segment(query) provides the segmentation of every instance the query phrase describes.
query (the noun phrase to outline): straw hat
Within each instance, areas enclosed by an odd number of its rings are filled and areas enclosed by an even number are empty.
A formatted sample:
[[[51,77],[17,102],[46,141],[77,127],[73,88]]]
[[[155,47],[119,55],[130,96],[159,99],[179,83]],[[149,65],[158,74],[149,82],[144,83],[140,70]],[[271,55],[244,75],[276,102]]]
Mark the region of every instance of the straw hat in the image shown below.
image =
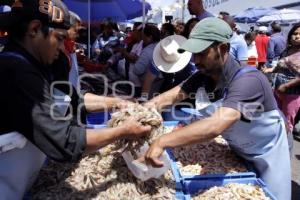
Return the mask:
[[[182,54],[178,53],[178,50],[183,43],[187,40],[185,37],[178,35],[173,35],[165,38],[158,43],[155,48],[153,54],[153,58],[154,62],[158,69],[164,72],[169,73],[174,73],[179,71],[186,67],[190,60],[193,53],[187,52],[182,53]]]

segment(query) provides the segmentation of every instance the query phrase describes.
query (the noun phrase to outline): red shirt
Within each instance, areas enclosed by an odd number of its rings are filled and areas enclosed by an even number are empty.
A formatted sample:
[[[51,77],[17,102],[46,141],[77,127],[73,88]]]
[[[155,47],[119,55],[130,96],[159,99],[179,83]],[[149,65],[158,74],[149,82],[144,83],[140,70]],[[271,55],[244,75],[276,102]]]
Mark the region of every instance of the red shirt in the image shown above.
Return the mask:
[[[255,43],[256,41],[256,45],[258,56],[258,62],[266,62],[267,60],[267,46],[268,48],[269,37],[267,35],[263,34],[259,34],[256,36]]]

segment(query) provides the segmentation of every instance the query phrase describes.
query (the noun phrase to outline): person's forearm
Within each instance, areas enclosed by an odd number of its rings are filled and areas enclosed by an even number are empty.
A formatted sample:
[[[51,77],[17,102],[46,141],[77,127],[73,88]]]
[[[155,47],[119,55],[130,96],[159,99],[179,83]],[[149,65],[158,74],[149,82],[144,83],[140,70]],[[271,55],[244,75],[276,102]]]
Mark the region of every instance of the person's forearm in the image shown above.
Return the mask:
[[[86,143],[87,141],[85,153],[91,153],[96,151],[102,147],[103,147],[117,140],[122,138],[125,132],[125,130],[121,127],[115,127],[117,128],[98,129],[87,129],[86,132]]]
[[[135,63],[137,61],[138,57],[137,55],[126,52],[124,52],[123,55],[125,58],[126,59],[131,63]]]
[[[274,49],[275,45],[276,44],[272,41],[274,40],[270,40],[268,45],[267,52],[267,58],[270,62],[271,61],[274,59],[275,55]]]
[[[159,105],[160,109],[164,108],[165,107],[173,104],[177,102],[179,102],[187,98],[188,96],[181,88],[180,86],[177,86],[172,89],[150,100],[150,102],[155,104],[158,105]]]
[[[286,88],[290,88],[295,87],[300,85],[300,78],[296,78],[292,80],[285,84],[285,86]]]
[[[172,148],[184,146],[207,141],[212,139],[216,137],[222,133],[218,133],[215,125],[216,123],[211,120],[208,119],[204,119],[206,120],[199,121],[192,124],[169,134],[163,136],[159,138],[159,140],[161,144],[164,148]]]
[[[95,95],[90,93],[86,93],[84,96],[84,101],[85,107],[88,112],[107,111],[111,109],[123,100],[117,97],[107,97]]]
[[[212,139],[222,134],[222,133],[239,119],[241,115],[240,112],[230,108],[220,108],[210,117],[196,122],[189,125],[170,134],[166,134],[159,138],[159,142],[163,148],[171,148],[183,146],[198,143],[204,142]]]
[[[142,94],[149,94],[149,92],[150,92],[154,81],[156,77],[154,74],[153,74],[148,70],[144,78],[144,80],[142,88]]]

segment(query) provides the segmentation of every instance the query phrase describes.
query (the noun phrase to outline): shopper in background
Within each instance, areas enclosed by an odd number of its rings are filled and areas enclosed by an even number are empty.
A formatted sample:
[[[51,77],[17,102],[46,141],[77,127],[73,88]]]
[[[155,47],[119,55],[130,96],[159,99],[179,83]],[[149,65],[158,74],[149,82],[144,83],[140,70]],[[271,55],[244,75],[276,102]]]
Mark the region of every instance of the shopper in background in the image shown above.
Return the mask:
[[[267,60],[267,50],[268,46],[269,38],[266,34],[268,30],[267,27],[264,26],[260,26],[258,29],[258,35],[257,35],[255,40],[258,56],[258,68],[259,70],[266,64]]]
[[[300,24],[298,23],[292,27],[288,35],[287,44],[286,48],[282,54],[277,66],[273,68],[264,68],[265,73],[273,72],[273,84],[275,91],[275,95],[279,106],[282,111],[286,117],[287,121],[288,129],[290,137],[294,127],[296,115],[300,108],[300,78],[298,73],[293,69],[296,65],[300,66]]]
[[[151,95],[150,93],[157,92],[156,87],[152,87],[152,85],[155,81],[158,85],[157,86],[158,88],[160,84],[158,79],[153,79],[156,77],[147,77],[145,76],[147,72],[151,67],[153,64],[153,60],[152,58],[154,49],[157,44],[160,40],[160,32],[158,28],[156,26],[147,24],[143,30],[143,34],[142,38],[143,42],[143,49],[138,59],[130,69],[129,74],[129,80],[134,80],[138,79],[134,84],[138,93],[138,89],[142,92],[139,94],[143,94],[146,96],[146,100],[150,94]]]
[[[286,46],[286,39],[281,31],[281,27],[279,23],[273,22],[271,25],[272,30],[272,34],[269,41],[268,46],[267,53],[267,57],[269,64],[272,64],[272,62],[278,60],[284,50],[285,50]],[[276,61],[275,64],[276,66]]]
[[[169,23],[164,23],[161,28],[160,32],[161,36],[161,40],[162,39],[171,35],[174,35],[175,33],[175,28],[173,24]]]
[[[185,25],[184,30],[182,35],[186,38],[188,39],[189,37],[189,35],[194,27],[199,21],[199,19],[197,18],[192,18],[190,19],[189,19]]]
[[[246,33],[244,37],[247,44],[248,50],[248,60],[247,64],[251,66],[257,67],[258,63],[258,55],[255,41],[256,35],[256,33],[254,32],[248,32],[250,33]]]
[[[239,36],[236,31],[237,31],[236,24],[234,18],[230,16],[224,15],[222,19],[232,28],[233,34],[230,40],[230,54],[238,61],[242,64],[247,64],[248,56],[248,51],[247,44],[244,38]]]
[[[200,21],[205,18],[209,17],[213,17],[214,15],[209,12],[208,11],[204,9],[203,1],[201,0],[189,0],[188,3],[188,8],[189,12],[191,15],[195,15]]]
[[[110,42],[117,41],[118,39],[116,32],[114,30],[114,25],[113,23],[108,21],[108,22],[103,23],[102,26],[103,30],[100,30],[103,32],[99,35],[98,35],[92,46],[92,50],[93,56],[95,59],[97,61],[101,63],[106,62],[109,58],[111,55],[112,54],[105,49],[105,48]]]
[[[175,30],[175,34],[180,35],[183,33],[184,27],[185,26],[184,22],[183,22],[179,20],[177,20],[177,22],[176,20],[174,24]]]

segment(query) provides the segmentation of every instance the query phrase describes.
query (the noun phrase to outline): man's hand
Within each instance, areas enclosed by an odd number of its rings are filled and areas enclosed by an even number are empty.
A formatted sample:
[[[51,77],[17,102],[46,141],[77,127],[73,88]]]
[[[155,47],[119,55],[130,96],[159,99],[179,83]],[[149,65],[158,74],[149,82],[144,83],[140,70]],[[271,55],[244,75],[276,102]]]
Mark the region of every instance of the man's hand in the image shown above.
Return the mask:
[[[273,72],[275,68],[269,68],[264,66],[263,68],[262,66],[262,72],[265,73],[272,73]]]
[[[133,105],[136,104],[135,99],[131,99],[127,100],[120,100],[120,102],[116,104],[116,108],[119,109],[124,109],[128,108],[128,107]]]
[[[112,49],[116,52],[118,52],[122,54],[123,55],[128,51],[124,48],[117,48],[119,47]]]
[[[281,93],[285,93],[287,90],[288,89],[285,84],[283,84],[279,86],[277,90]]]
[[[151,126],[144,126],[140,123],[134,117],[130,117],[122,124],[122,128],[124,131],[123,136],[121,137],[128,139],[136,139],[140,137],[145,136],[149,134],[150,134],[151,130]]]
[[[164,149],[161,144],[159,139],[156,139],[149,148],[147,152],[146,153],[144,158],[146,162],[151,164],[154,167],[163,167],[164,163],[160,160],[159,161],[159,157],[163,154],[164,150]]]
[[[143,105],[144,107],[149,108],[154,108],[159,112],[161,112],[162,107],[157,103],[153,101],[147,101],[149,102],[145,102]]]

